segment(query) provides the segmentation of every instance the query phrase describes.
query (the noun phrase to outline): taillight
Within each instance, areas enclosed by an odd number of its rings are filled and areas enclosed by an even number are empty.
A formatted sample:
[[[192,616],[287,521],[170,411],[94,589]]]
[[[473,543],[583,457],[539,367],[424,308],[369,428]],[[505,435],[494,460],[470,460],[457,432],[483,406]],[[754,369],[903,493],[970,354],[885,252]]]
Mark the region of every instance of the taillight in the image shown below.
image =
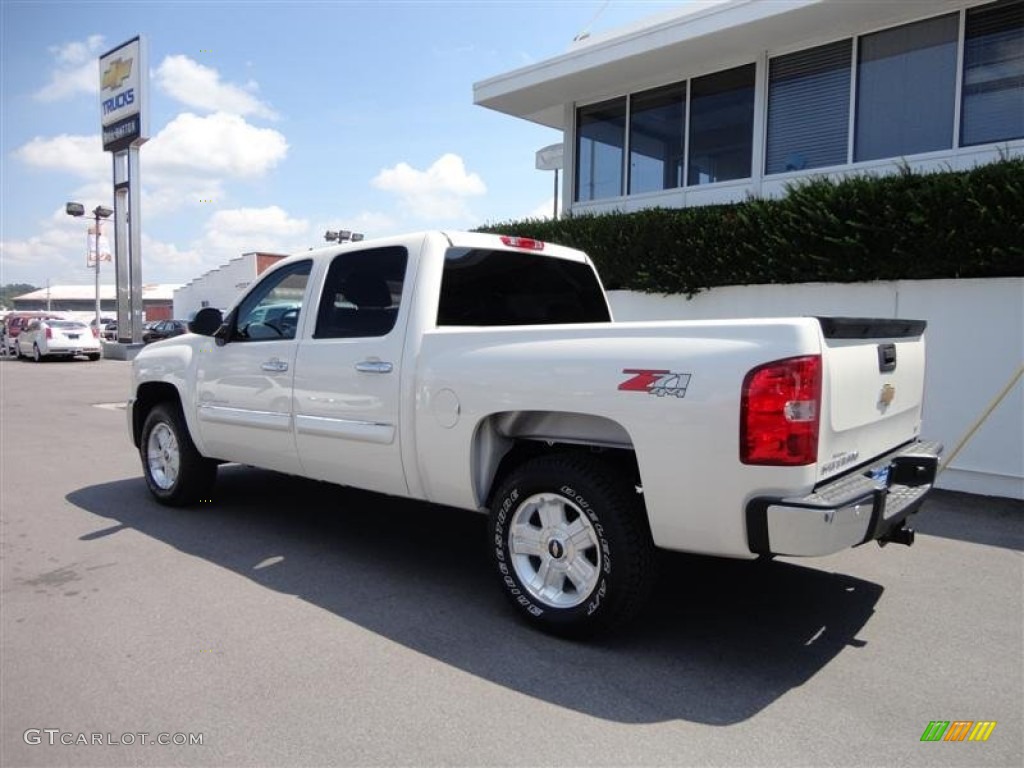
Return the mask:
[[[545,242],[536,239],[501,235],[500,239],[505,246],[531,250],[540,251],[544,249]]]
[[[741,403],[740,458],[744,464],[795,466],[816,463],[817,456],[821,395],[822,362],[819,355],[785,359],[762,365],[750,371],[744,379]]]
[[[92,334],[94,338],[98,338],[99,337],[97,329],[94,326],[92,329],[91,327]]]
[[[52,334],[52,330],[50,327],[46,327],[45,332],[45,336],[48,340],[53,338]]]

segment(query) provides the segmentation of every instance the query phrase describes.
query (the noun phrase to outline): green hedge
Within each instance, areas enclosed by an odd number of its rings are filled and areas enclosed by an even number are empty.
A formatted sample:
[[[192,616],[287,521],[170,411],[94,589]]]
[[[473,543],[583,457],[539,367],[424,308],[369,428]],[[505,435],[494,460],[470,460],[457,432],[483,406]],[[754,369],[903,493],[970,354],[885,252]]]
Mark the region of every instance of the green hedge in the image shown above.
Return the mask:
[[[592,255],[607,288],[690,296],[712,286],[804,282],[864,282],[880,280],[1024,276],[1024,158],[1006,159],[965,172],[915,173],[904,167],[899,174],[878,177],[860,175],[837,182],[818,178],[790,188],[784,198],[687,209],[654,208],[632,213],[568,216],[558,221],[530,219],[483,226],[480,231],[533,237],[578,248]]]

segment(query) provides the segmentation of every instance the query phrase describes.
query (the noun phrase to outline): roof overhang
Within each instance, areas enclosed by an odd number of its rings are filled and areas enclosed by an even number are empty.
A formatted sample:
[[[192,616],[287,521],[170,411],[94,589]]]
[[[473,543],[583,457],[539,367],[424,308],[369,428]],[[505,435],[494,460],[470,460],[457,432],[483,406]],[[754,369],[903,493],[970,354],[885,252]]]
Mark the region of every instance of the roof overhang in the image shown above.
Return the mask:
[[[687,6],[672,14],[655,17],[645,23],[603,37],[587,39],[562,55],[473,84],[475,104],[557,129],[564,129],[566,105],[600,100],[753,61],[762,52],[805,47],[977,4],[979,0],[917,0],[913,2],[876,2],[856,0],[720,0]]]

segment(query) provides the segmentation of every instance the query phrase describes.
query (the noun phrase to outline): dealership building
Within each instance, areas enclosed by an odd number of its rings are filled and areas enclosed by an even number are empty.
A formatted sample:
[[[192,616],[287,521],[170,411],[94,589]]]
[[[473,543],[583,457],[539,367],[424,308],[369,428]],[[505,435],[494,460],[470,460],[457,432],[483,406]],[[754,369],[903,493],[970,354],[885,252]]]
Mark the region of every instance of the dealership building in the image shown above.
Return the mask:
[[[628,28],[576,41],[568,53],[474,84],[474,103],[564,132],[563,201],[573,213],[724,203],[782,194],[787,185],[812,175],[893,172],[904,163],[918,170],[964,169],[1008,155],[1024,154],[1024,0],[879,2],[850,0],[721,0],[691,3]]]
[[[234,303],[239,294],[253,282],[255,278],[286,255],[260,252],[250,252],[231,260],[227,263],[208,272],[175,290],[173,294],[174,318],[188,318],[197,310],[204,307],[214,307],[224,310]]]
[[[23,311],[32,310],[45,310],[72,313],[76,316],[91,317],[95,316],[96,296],[95,285],[52,285],[13,298],[14,309]],[[174,291],[178,288],[178,284],[143,284],[142,300],[145,321],[172,319],[172,299]],[[100,284],[101,313],[103,317],[115,318],[117,314],[117,302],[116,287],[112,284]]]

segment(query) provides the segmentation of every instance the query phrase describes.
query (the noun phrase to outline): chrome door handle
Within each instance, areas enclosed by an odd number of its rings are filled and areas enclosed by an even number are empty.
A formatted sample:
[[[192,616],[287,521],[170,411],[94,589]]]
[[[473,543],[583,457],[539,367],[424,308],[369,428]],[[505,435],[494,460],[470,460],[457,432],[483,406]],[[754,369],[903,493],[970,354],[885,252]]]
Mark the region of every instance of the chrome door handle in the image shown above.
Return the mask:
[[[393,372],[393,364],[389,362],[375,361],[367,361],[360,362],[355,365],[356,370],[360,372],[368,373],[387,374]]]
[[[274,357],[273,359],[266,361],[261,364],[261,370],[269,372],[283,372],[288,370],[288,364]]]

